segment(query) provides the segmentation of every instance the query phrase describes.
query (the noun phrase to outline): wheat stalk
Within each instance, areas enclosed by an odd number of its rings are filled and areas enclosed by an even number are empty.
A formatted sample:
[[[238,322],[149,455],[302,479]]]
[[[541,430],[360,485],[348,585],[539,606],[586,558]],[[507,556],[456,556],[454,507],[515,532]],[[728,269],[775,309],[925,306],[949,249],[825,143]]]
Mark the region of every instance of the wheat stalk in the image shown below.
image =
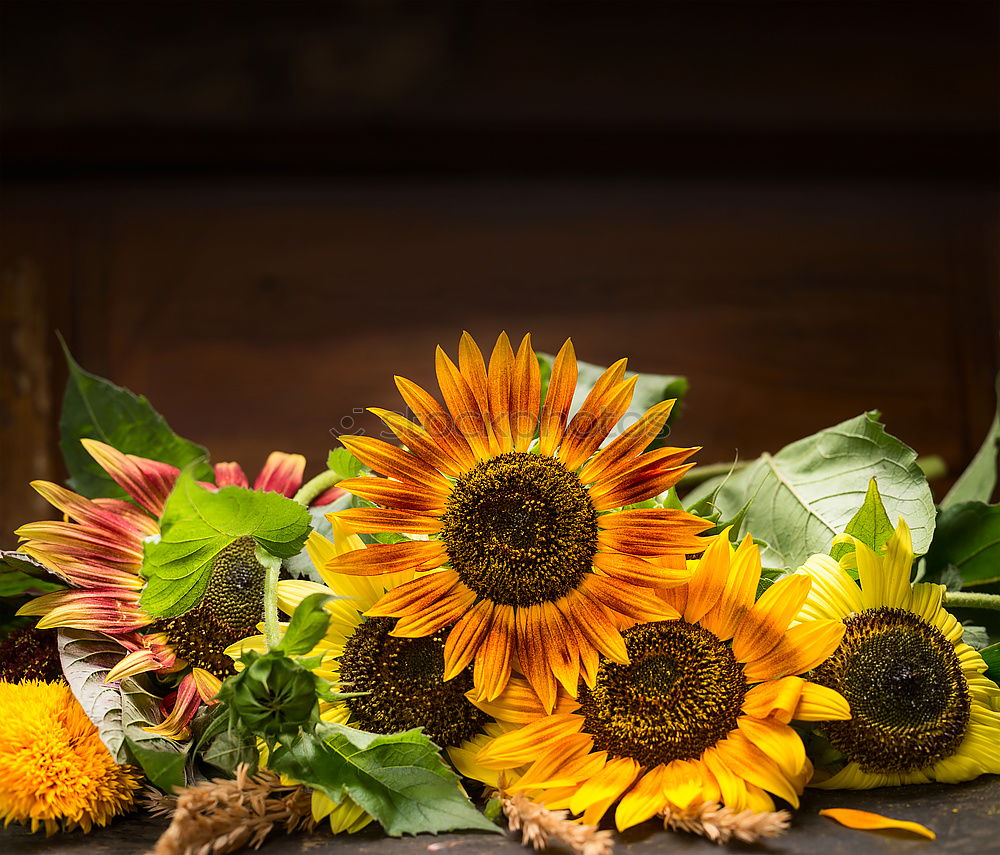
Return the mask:
[[[667,811],[662,814],[665,828],[674,831],[681,830],[702,836],[715,843],[724,844],[734,838],[745,843],[753,843],[760,839],[780,836],[787,830],[791,817],[789,811],[763,812],[759,813],[748,810],[737,812],[716,802],[706,802],[692,813]]]
[[[156,815],[172,813],[171,825],[164,831],[150,855],[220,855],[237,851],[246,845],[257,849],[275,827],[283,827],[287,832],[314,827],[311,811],[311,795],[309,790],[299,785],[284,786],[277,775],[264,769],[252,777],[246,764],[237,769],[235,779],[217,779],[180,790],[174,799],[170,796],[155,798],[146,793],[145,805]]]
[[[614,845],[612,831],[599,831],[596,826],[584,825],[568,819],[568,810],[552,811],[532,802],[519,792],[512,796],[500,795],[503,812],[507,818],[509,828],[513,831],[521,831],[522,842],[539,850],[554,844],[565,846],[578,855],[610,855]]]

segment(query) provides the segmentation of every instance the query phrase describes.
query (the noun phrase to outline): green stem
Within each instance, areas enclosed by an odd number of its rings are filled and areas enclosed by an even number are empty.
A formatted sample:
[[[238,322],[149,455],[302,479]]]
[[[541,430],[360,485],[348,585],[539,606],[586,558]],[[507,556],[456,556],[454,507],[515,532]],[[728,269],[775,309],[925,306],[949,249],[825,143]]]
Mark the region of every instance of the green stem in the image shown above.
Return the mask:
[[[332,470],[327,470],[313,478],[300,488],[293,500],[307,507],[313,499],[314,499],[326,490],[339,482],[342,478],[338,473]]]
[[[275,559],[265,564],[264,605],[265,639],[268,650],[275,649],[281,641],[278,612],[278,583],[281,565],[279,560]]]
[[[947,592],[944,599],[945,605],[949,607],[1000,610],[1000,595],[965,591]]]

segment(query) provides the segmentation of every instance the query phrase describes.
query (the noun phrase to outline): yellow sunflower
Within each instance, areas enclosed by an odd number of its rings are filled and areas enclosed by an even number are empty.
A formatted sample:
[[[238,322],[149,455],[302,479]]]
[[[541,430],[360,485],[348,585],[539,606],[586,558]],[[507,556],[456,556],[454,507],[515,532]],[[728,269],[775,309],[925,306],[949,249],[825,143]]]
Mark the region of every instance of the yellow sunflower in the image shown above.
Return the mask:
[[[493,703],[478,701],[485,710],[502,717],[519,711],[527,724],[492,741],[478,756],[479,763],[499,770],[531,764],[510,791],[522,792],[551,809],[567,809],[595,825],[616,801],[616,825],[620,831],[662,812],[675,817],[693,816],[706,802],[719,802],[734,810],[773,811],[772,794],[794,805],[813,770],[791,720],[848,719],[848,706],[839,693],[797,677],[822,661],[837,647],[845,630],[838,620],[805,621],[788,628],[810,588],[808,578],[793,575],[777,582],[755,601],[761,571],[759,553],[749,536],[735,551],[723,535],[703,554],[689,583],[662,593],[681,619],[636,625],[622,632],[630,664],[602,660],[593,686],[581,689],[578,699],[550,715],[512,680],[509,689]]]
[[[305,597],[318,592],[343,597],[327,604],[330,622],[326,635],[308,655],[324,657],[314,673],[346,692],[367,693],[333,703],[321,703],[321,718],[374,733],[394,733],[420,727],[433,742],[444,749],[455,766],[462,774],[496,787],[497,773],[475,763],[475,755],[491,736],[499,735],[505,729],[464,697],[472,687],[471,667],[447,682],[443,680],[445,631],[418,638],[403,638],[390,635],[394,620],[362,615],[389,589],[412,579],[413,572],[405,571],[376,580],[333,573],[325,569],[330,559],[345,552],[366,547],[357,535],[351,535],[332,514],[334,542],[313,531],[306,543],[308,553],[327,585],[301,580],[283,580],[278,583],[279,607],[290,616]],[[354,832],[366,826],[373,818],[347,797],[339,806],[317,791],[313,793],[313,815],[318,820],[328,816],[333,832]],[[228,651],[236,659],[246,650],[264,651],[267,645],[261,635],[233,645]]]
[[[447,408],[410,381],[396,377],[397,387],[422,426],[385,410],[373,409],[406,448],[368,437],[343,437],[341,442],[369,467],[387,477],[361,477],[341,482],[340,487],[381,507],[342,511],[339,518],[355,531],[409,533],[426,539],[353,551],[329,560],[329,571],[365,576],[408,570],[417,577],[384,595],[366,614],[399,619],[391,635],[414,638],[434,635],[449,626],[445,647],[445,680],[451,680],[473,662],[475,688],[488,699],[495,699],[507,684],[515,661],[548,710],[555,704],[556,680],[573,696],[581,674],[589,684],[595,679],[600,654],[619,663],[628,661],[620,630],[633,622],[676,617],[657,591],[688,579],[685,554],[701,552],[708,543],[697,535],[710,524],[677,509],[629,508],[673,486],[689,467],[683,462],[698,449],[667,447],[644,453],[665,423],[674,401],[658,403],[615,439],[600,447],[628,409],[637,377],[626,379],[624,358],[605,371],[572,419],[568,418],[577,378],[576,353],[568,340],[556,357],[544,404],[540,399],[539,363],[526,335],[515,355],[506,334],[501,334],[487,364],[468,333],[461,337],[458,366],[438,347],[437,376]]]
[[[880,555],[852,537],[837,538],[853,543],[856,550],[843,558],[844,567],[828,555],[813,555],[798,572],[814,581],[799,615],[799,620],[832,619],[843,621],[846,631],[839,648],[813,672],[812,680],[837,690],[850,702],[853,719],[822,724],[823,736],[844,759],[834,775],[818,773],[814,787],[859,789],[934,781],[953,783],[1000,771],[1000,688],[983,674],[988,668],[981,655],[962,641],[964,627],[942,607],[945,587],[934,583],[909,583],[914,556],[908,527],[902,519]],[[856,566],[861,586],[845,571],[848,566]]]

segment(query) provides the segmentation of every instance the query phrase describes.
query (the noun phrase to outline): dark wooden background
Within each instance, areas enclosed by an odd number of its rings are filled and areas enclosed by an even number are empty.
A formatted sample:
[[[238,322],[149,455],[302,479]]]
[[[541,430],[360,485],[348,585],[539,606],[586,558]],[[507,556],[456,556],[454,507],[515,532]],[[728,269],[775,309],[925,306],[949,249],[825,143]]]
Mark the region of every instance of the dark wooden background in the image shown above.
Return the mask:
[[[490,344],[498,331],[533,332],[538,347],[552,351],[571,335],[581,358],[602,364],[628,354],[634,369],[688,375],[692,390],[675,439],[704,446],[701,462],[753,456],[868,409],[881,408],[889,429],[924,454],[941,454],[954,475],[969,460],[991,420],[998,358],[998,4],[979,2],[667,3],[359,2],[8,2],[0,4],[0,164],[3,170],[0,247],[0,545],[10,546],[15,525],[45,515],[26,481],[61,477],[54,432],[64,373],[53,330],[60,329],[82,365],[148,396],[177,431],[254,470],[272,448],[305,452],[318,472],[337,432],[373,426],[355,408],[398,405],[392,374],[432,383],[434,344],[454,350],[462,328]]]

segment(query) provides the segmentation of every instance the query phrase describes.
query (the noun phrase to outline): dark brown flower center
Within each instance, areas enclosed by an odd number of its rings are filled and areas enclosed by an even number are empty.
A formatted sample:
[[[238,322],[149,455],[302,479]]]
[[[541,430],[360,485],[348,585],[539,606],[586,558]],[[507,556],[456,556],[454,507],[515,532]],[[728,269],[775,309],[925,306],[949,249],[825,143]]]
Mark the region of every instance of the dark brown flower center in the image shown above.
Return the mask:
[[[522,606],[558,600],[577,587],[591,568],[597,545],[597,514],[580,479],[555,459],[522,452],[509,452],[480,463],[456,481],[443,514],[441,535],[452,565],[463,582],[479,596],[501,604]]]
[[[826,722],[822,727],[831,744],[868,773],[903,772],[924,768],[955,753],[964,736],[971,712],[970,692],[953,645],[941,632],[911,612],[895,608],[875,608],[845,618],[847,630],[837,651],[813,673],[812,680],[841,692],[851,706],[852,718],[847,721]]]
[[[585,717],[584,731],[594,736],[596,748],[618,757],[629,757],[648,767],[677,760],[698,758],[735,728],[748,684],[730,649],[713,634],[699,626],[680,620],[652,623],[631,628],[623,633],[631,662],[627,665],[605,662],[600,667],[594,690],[583,688],[580,693],[581,712]]]
[[[389,634],[396,621],[389,618],[369,618],[364,621],[347,642],[339,661],[343,691],[368,693],[346,701],[355,723],[362,729],[376,733],[396,733],[421,726],[429,738],[442,747],[457,746],[481,731],[490,718],[466,699],[465,693],[473,687],[471,666],[450,681],[444,682],[444,643],[449,630],[444,629],[432,635],[420,638],[397,638]]]
[[[236,673],[232,659],[223,652],[230,644],[257,633],[257,626],[263,617],[263,595],[265,568],[255,558],[255,540],[244,536],[220,552],[214,561],[212,573],[205,595],[199,605],[178,617],[158,622],[152,627],[155,631],[165,632],[176,655],[192,666],[206,670],[220,678]]]

